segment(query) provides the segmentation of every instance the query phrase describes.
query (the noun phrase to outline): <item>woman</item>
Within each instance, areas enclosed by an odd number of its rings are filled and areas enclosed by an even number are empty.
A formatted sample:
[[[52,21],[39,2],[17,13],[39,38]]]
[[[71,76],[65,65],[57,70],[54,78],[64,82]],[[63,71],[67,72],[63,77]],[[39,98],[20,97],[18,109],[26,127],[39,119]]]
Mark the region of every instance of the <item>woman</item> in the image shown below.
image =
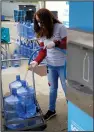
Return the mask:
[[[65,27],[60,21],[56,19],[52,13],[48,10],[44,8],[42,8],[35,13],[34,18],[34,29],[40,40],[40,47],[44,47],[43,46],[46,48],[41,49],[38,55],[35,59],[35,60],[30,63],[30,65],[29,69],[34,68],[39,65],[41,61],[46,57],[47,64],[48,82],[50,88],[49,103],[49,109],[45,115],[44,116],[45,119],[47,120],[56,115],[56,100],[57,96],[58,82],[58,78],[60,78],[63,90],[66,96],[66,86],[64,73],[64,69],[66,58],[65,54],[62,52],[56,49],[55,47],[57,47],[62,50],[62,49],[66,50],[67,42],[67,31]]]

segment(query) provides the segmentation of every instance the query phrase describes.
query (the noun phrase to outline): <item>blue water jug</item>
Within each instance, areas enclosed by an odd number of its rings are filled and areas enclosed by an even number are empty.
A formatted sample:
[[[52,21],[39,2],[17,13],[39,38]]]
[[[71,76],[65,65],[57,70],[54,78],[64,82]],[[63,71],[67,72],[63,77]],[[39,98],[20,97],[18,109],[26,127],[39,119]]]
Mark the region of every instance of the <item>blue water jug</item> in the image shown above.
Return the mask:
[[[18,21],[17,26],[17,31],[19,37],[20,35],[20,23]]]
[[[20,75],[16,75],[16,80],[10,83],[9,86],[10,91],[12,91],[12,87],[13,89],[15,86],[16,89],[22,86],[22,80],[20,79]]]
[[[27,59],[28,55],[28,44],[25,44],[24,54],[24,58],[25,56]]]
[[[15,67],[19,67],[20,65],[20,59],[19,61],[20,56],[18,52],[17,51],[16,49],[13,54],[12,59],[15,59],[12,61],[12,65]]]
[[[35,38],[36,36],[34,29],[34,23],[31,23],[32,31],[32,37]]]
[[[28,43],[26,46],[26,58],[28,58]]]
[[[26,23],[24,21],[23,23],[23,32],[22,37],[26,38],[25,37],[25,27]]]
[[[17,31],[19,36],[21,37],[21,36],[22,30],[21,32],[22,28],[21,26],[22,22],[20,22],[22,21],[18,22],[17,27]]]
[[[25,57],[26,57],[26,49],[27,47],[25,41],[23,44],[23,49],[22,56]]]
[[[16,47],[15,48],[18,54],[20,55],[20,40],[18,38],[16,41],[16,46],[15,44]]]
[[[36,113],[36,106],[34,100],[34,94],[35,92],[33,88],[29,88],[26,84],[26,81],[22,81],[22,87],[21,87],[17,89],[17,93],[19,96],[23,107],[25,112],[24,118],[29,118],[35,115]]]
[[[28,42],[27,52],[27,56],[29,59],[29,56],[30,52],[29,54],[31,47],[29,43]]]
[[[32,39],[34,36],[34,32],[32,26],[30,22],[28,22],[27,25],[27,39]]]
[[[20,100],[18,96],[17,95],[17,89],[13,88],[12,91],[11,95],[7,97],[4,98],[4,113],[6,121],[6,128],[7,126],[10,130],[11,129],[23,128],[24,126],[24,124],[7,124],[9,121],[12,121],[19,120],[17,121],[22,120],[24,119],[20,118],[21,116],[24,117],[22,116],[26,113],[24,113],[24,109],[23,108]]]
[[[30,42],[27,44],[27,56],[29,59],[32,53],[32,46]]]
[[[7,62],[6,61],[2,61],[6,59],[6,57],[2,52],[1,54],[1,61],[2,59],[1,67],[2,69],[6,69],[7,67]]]
[[[34,88],[30,87],[28,89],[27,101],[26,106],[27,110],[26,111],[26,118],[29,118],[35,115],[36,113],[36,103],[35,96],[35,92]],[[29,100],[29,101],[28,102],[28,100]]]
[[[36,41],[33,41],[33,49],[37,49],[37,45]]]
[[[20,53],[22,57],[23,55],[24,44],[22,40],[20,43]]]
[[[26,21],[23,26],[24,36],[25,40],[27,37],[27,28]]]
[[[28,42],[27,53],[28,59],[30,57],[33,51],[32,52],[33,46],[30,42]]]
[[[36,44],[36,49],[40,48],[39,44]]]
[[[24,22],[20,21],[20,35],[22,38],[23,34],[23,23]]]

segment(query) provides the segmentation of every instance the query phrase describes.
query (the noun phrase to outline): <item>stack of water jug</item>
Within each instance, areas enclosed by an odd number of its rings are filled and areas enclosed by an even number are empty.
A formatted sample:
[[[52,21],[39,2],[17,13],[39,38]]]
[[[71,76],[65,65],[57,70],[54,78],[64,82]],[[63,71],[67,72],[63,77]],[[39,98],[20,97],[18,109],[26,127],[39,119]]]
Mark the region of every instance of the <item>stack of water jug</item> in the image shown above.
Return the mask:
[[[29,41],[25,42],[27,41],[21,41],[23,40],[19,41],[17,38],[16,46],[17,44],[17,48],[16,48],[19,55],[26,58],[30,58],[31,55],[37,48],[38,50],[39,46],[36,42],[37,41]],[[34,55],[35,57],[37,55],[37,51]]]
[[[23,10],[14,10],[14,18],[15,22],[24,21],[25,20],[26,12]]]
[[[7,62],[3,60],[7,59],[6,58],[6,56],[7,55],[3,54],[3,52],[1,52],[1,62],[2,60],[1,67],[2,69],[6,69],[7,65]]]
[[[16,76],[16,81],[13,82],[9,84],[10,94],[9,96],[5,97],[4,98],[4,115],[5,113],[6,126],[7,128],[12,129],[24,128],[26,124],[27,123],[10,124],[9,126],[7,123],[10,121],[21,121],[31,117],[35,117],[34,116],[36,113],[36,109],[35,96],[35,92],[34,88],[33,88],[27,85],[29,84],[24,80],[21,80],[19,75]]]
[[[19,21],[21,22],[17,23],[17,31],[19,36],[27,39],[31,39],[35,38],[34,25],[34,24],[29,21],[25,22]]]
[[[40,47],[38,45],[34,39],[36,35],[35,36],[34,28],[34,24],[29,21],[25,22],[20,21],[17,25],[17,31],[19,36],[24,38],[26,40],[18,40],[17,38],[17,42],[18,48],[17,48],[20,55],[24,57],[29,58],[34,51]],[[37,51],[36,54],[34,56],[38,55],[37,54]]]
[[[16,49],[12,55],[11,54],[11,59],[13,59],[10,64],[11,64],[12,67],[19,67],[20,65],[20,58],[19,60],[20,56],[17,50]],[[1,67],[2,69],[6,69],[8,65],[7,64],[7,58],[5,54],[3,52],[1,55],[1,62],[2,60]]]

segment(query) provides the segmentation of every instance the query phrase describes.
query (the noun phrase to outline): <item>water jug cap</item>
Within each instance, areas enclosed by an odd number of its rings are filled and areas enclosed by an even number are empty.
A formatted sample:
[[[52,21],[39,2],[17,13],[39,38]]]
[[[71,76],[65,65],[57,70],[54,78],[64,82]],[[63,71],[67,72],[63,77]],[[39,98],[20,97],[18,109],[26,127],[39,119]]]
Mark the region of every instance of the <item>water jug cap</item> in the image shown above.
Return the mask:
[[[26,81],[24,80],[22,80],[22,86],[25,87],[26,87]]]
[[[15,95],[17,94],[17,89],[16,88],[12,88],[12,94]]]
[[[20,75],[16,75],[16,80],[19,81],[20,81]]]

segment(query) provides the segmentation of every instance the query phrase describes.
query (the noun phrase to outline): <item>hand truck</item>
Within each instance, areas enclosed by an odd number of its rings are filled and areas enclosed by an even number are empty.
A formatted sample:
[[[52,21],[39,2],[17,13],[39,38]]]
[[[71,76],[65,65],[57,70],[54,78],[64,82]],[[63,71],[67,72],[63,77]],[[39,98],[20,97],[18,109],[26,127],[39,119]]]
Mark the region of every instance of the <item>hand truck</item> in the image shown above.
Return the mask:
[[[36,95],[36,89],[35,92],[35,101],[37,108],[37,110],[35,111],[37,111],[35,116],[32,117],[27,119],[21,120],[20,121],[18,120],[7,121],[6,123],[5,117],[3,121],[4,121],[3,126],[4,126],[3,129],[5,131],[43,131],[47,126],[46,121],[44,119],[42,111],[37,100]],[[11,129],[11,130],[6,127],[6,126],[10,124],[24,124],[24,128],[14,129],[16,130]],[[35,83],[34,72],[32,69],[32,75],[33,87],[35,90]],[[29,65],[31,61],[33,56],[37,51],[41,49],[42,48],[40,48],[36,50],[31,56],[28,63]],[[28,70],[26,74],[25,76],[27,76]],[[33,125],[28,125],[28,124],[32,124]],[[3,96],[3,93],[2,94]]]

